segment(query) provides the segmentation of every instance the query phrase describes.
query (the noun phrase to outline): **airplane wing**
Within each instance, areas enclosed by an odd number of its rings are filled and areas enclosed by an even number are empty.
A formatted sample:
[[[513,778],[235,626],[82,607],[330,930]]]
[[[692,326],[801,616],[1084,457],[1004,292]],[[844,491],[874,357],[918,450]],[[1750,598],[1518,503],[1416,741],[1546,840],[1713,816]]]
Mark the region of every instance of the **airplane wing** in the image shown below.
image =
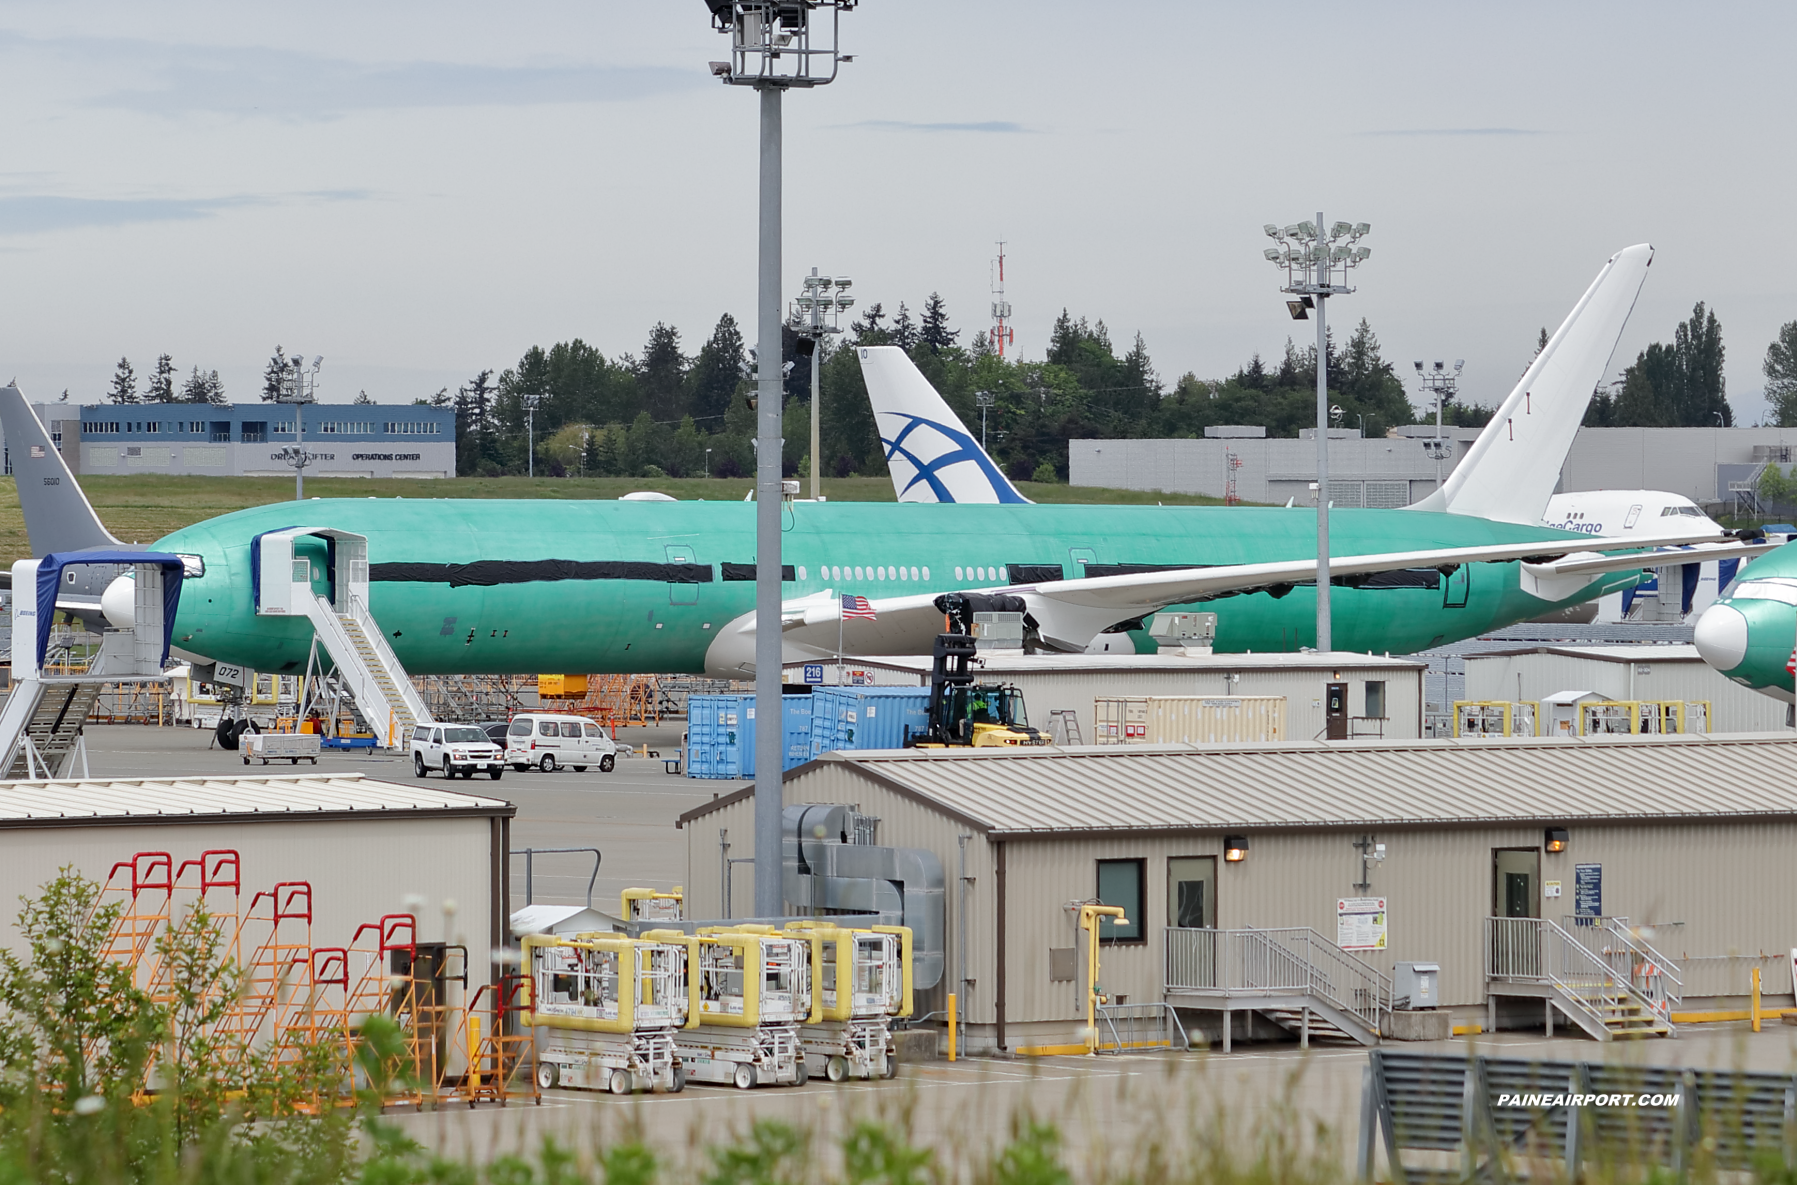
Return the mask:
[[[1172,606],[1233,593],[1284,588],[1316,578],[1316,558],[1190,568],[962,590],[1009,594],[1023,598],[1045,645],[1078,652],[1095,636],[1115,625]],[[830,591],[785,604],[782,625],[785,642],[819,652],[863,655],[928,653],[933,637],[943,630],[943,614],[933,606],[940,591],[869,600],[875,617],[842,619],[838,598]],[[1588,583],[1575,568],[1557,569],[1552,565],[1577,555],[1579,563],[1606,563],[1592,572],[1653,566],[1651,558],[1664,553],[1641,551],[1639,542],[1590,539],[1505,544],[1331,557],[1331,577],[1349,577],[1410,568],[1449,568],[1468,563],[1523,561],[1537,566],[1542,579],[1573,581],[1573,593]],[[1710,544],[1709,549],[1677,552],[1679,562],[1760,554],[1733,537],[1725,541],[1711,533],[1658,540],[1668,544]],[[1593,546],[1631,549],[1629,556],[1598,557]]]

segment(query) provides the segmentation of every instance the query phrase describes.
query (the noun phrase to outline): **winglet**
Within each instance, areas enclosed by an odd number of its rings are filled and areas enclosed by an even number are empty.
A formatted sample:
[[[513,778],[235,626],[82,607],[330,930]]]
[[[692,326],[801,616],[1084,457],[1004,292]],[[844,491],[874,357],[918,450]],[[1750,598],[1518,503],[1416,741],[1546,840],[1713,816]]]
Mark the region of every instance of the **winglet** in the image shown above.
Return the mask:
[[[0,422],[33,555],[125,546],[104,527],[44,427],[15,383],[0,388]]]
[[[894,346],[869,346],[856,348],[898,501],[911,502],[1024,504],[1031,501],[1019,493],[902,349]]]
[[[1611,258],[1503,403],[1441,489],[1410,507],[1520,523],[1539,524],[1560,477],[1561,470],[1596,386],[1602,380],[1654,256],[1650,244],[1628,247]]]

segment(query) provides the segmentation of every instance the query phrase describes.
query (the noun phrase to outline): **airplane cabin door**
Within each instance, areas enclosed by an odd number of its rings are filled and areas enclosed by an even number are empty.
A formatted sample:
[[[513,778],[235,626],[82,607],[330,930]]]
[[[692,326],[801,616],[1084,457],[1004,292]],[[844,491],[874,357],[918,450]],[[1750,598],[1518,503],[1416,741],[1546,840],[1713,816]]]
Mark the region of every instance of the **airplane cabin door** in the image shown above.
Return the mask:
[[[1070,547],[1069,552],[1071,563],[1068,579],[1081,579],[1087,575],[1087,566],[1096,560],[1095,550],[1089,547]]]
[[[684,581],[671,579],[668,583],[669,605],[694,605],[698,603],[699,585],[696,581]],[[693,548],[686,544],[666,544],[665,548],[666,562],[670,565],[694,565],[696,561]]]
[[[1467,607],[1470,591],[1470,575],[1472,564],[1462,564],[1446,577],[1443,583],[1443,607],[1449,609],[1458,609]]]

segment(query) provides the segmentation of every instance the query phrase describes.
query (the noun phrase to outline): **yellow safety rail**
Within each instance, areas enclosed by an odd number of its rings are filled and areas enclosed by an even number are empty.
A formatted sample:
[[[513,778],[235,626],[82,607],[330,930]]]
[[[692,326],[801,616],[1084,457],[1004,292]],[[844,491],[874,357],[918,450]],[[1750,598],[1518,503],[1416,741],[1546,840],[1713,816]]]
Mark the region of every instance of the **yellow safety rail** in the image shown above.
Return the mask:
[[[633,907],[633,903],[641,901],[663,901],[670,900],[676,903],[676,911],[673,919],[664,919],[658,918],[654,920],[678,920],[683,902],[683,886],[676,885],[668,892],[645,888],[627,888],[621,893],[620,910],[620,917],[629,920],[635,920],[638,916]]]
[[[900,954],[902,985],[901,1005],[897,1015],[901,1017],[910,1017],[914,1010],[913,956],[913,929],[906,926],[876,926],[872,927],[874,932],[893,934],[900,938]]]
[[[1455,701],[1453,705],[1453,736],[1540,736],[1540,717],[1538,705],[1525,701]]]
[[[523,998],[522,1024],[528,1027],[542,1026],[585,1031],[627,1033],[636,1031],[635,1008],[639,993],[640,971],[637,940],[629,937],[592,934],[571,939],[548,935],[526,935],[522,940],[523,962],[529,973]],[[538,1012],[535,987],[537,971],[532,952],[540,948],[568,948],[613,954],[616,958],[618,970],[617,1018],[573,1016]],[[691,976],[689,959],[689,984]]]

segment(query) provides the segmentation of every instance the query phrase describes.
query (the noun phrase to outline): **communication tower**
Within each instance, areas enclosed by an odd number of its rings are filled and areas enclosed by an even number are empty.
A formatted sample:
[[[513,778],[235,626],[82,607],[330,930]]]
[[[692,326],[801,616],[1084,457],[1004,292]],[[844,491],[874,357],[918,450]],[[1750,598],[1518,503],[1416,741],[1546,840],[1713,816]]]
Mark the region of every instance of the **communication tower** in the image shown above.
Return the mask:
[[[1012,314],[1011,306],[1005,298],[1004,254],[1005,242],[999,240],[995,271],[995,281],[991,290],[992,294],[991,313],[994,324],[991,339],[998,355],[1003,358],[1008,345],[1014,344],[1014,331],[1009,324]]]

